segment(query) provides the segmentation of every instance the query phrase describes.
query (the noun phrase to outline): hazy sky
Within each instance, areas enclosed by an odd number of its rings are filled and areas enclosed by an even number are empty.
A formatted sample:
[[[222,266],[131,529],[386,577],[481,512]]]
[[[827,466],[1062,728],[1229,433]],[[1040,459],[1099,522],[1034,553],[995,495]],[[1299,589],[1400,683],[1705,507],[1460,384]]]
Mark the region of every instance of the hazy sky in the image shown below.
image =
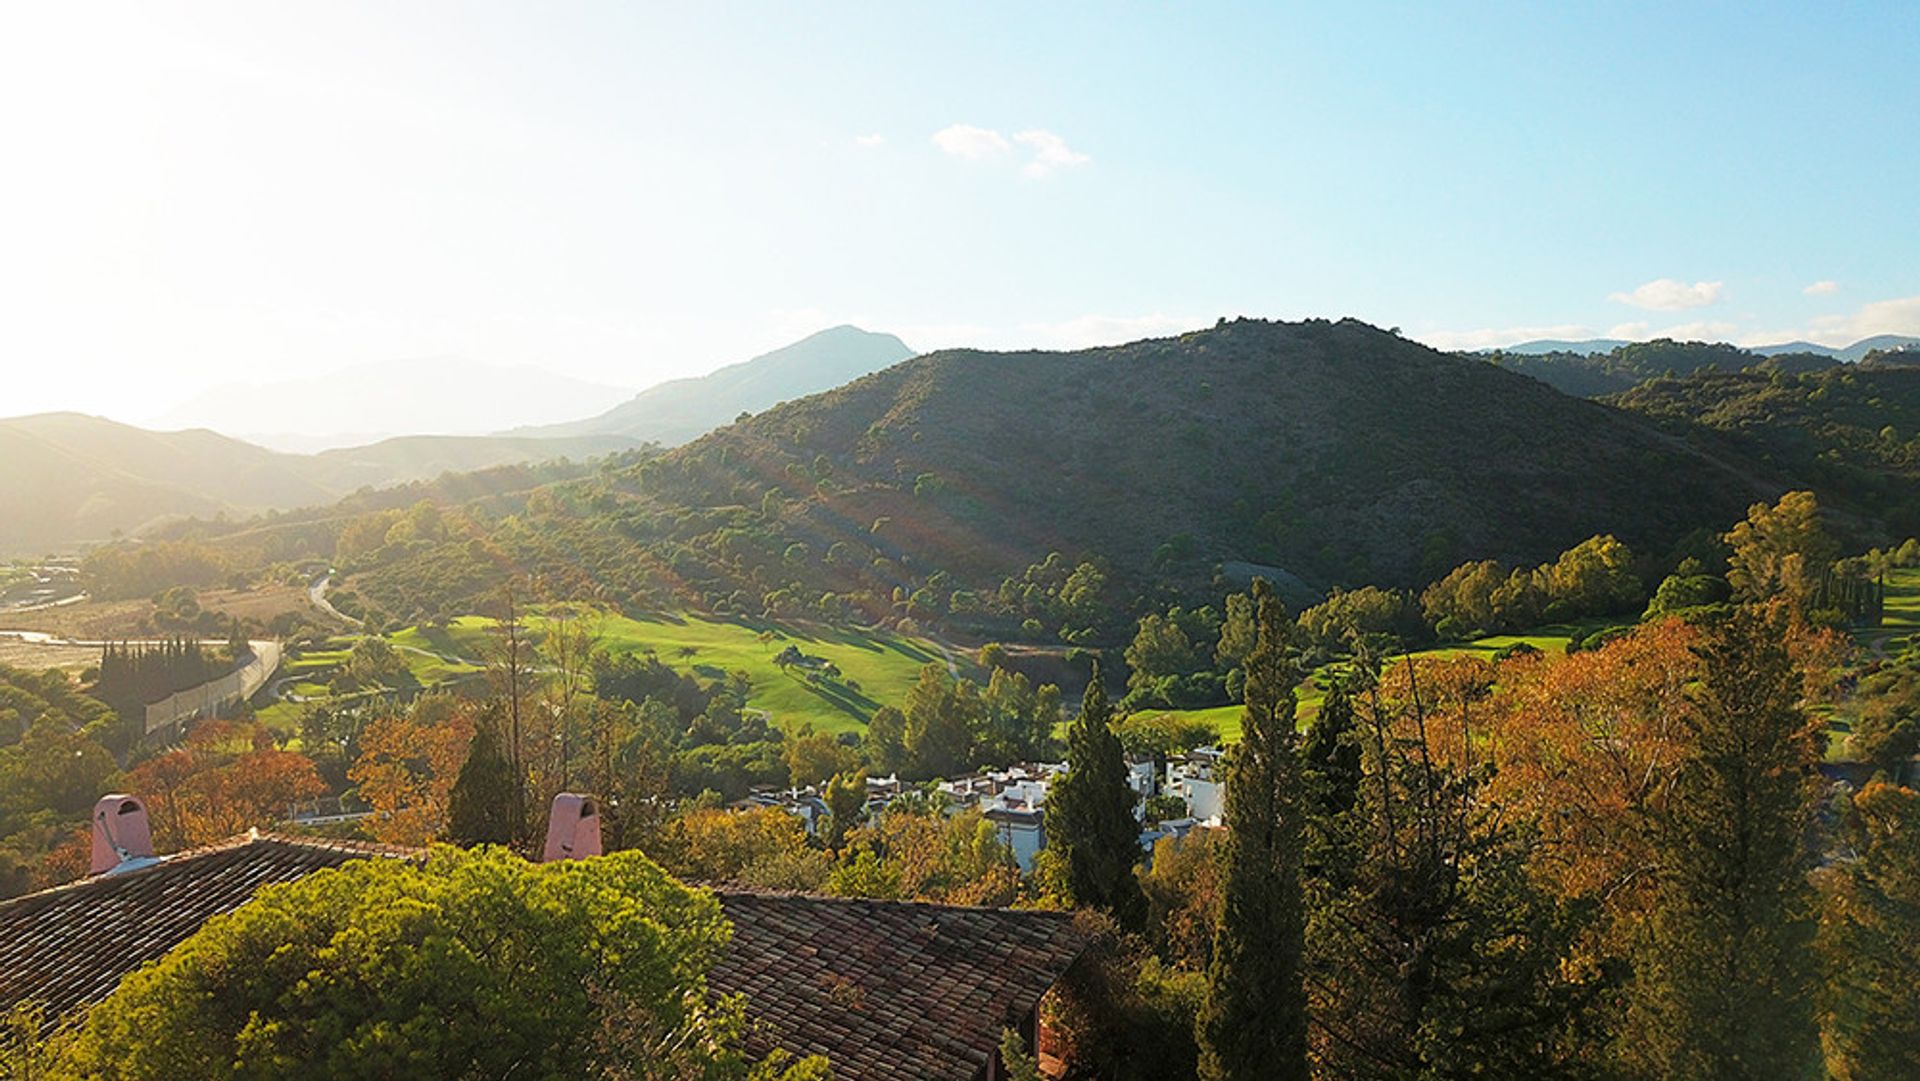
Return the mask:
[[[1093,344],[1207,324],[1222,315],[1355,315],[1447,347],[1531,337],[1678,333],[1751,342],[1801,336],[1837,344],[1871,333],[1920,331],[1920,4],[1399,5],[674,3],[88,4],[10,0],[0,7],[0,415],[68,407],[140,421],[208,386],[429,354],[526,364],[631,387],[715,367],[844,320],[899,334],[915,347]]]

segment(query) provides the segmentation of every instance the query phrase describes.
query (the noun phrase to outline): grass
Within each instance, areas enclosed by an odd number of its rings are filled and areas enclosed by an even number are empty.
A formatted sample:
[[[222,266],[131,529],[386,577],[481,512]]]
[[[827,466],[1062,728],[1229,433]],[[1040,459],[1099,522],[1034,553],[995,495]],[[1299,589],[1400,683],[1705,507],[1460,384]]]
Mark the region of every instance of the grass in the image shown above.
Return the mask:
[[[752,685],[747,706],[767,711],[775,724],[810,724],[817,730],[831,732],[861,731],[879,705],[900,705],[926,663],[945,663],[941,649],[928,639],[842,629],[741,620],[719,620],[690,616],[661,615],[638,619],[611,615],[601,623],[602,647],[615,654],[652,652],[664,663],[711,680],[736,670],[746,672]],[[774,664],[772,659],[790,644],[808,656],[825,658],[842,672],[839,680],[810,681],[798,672],[790,674]],[[955,654],[954,661],[961,674],[981,678],[971,659]],[[537,632],[543,625],[540,616],[528,621]]]
[[[1583,636],[1603,627],[1615,625],[1618,620],[1593,620],[1544,626],[1519,635],[1498,635],[1416,651],[1411,654],[1415,659],[1437,659],[1460,656],[1479,656],[1489,659],[1499,650],[1524,643],[1545,653],[1563,655],[1575,635]],[[1214,728],[1223,744],[1237,742],[1242,730],[1243,705],[1227,705],[1193,710],[1153,710],[1148,712],[1169,714],[1185,719],[1200,721]],[[1316,669],[1298,687],[1296,703],[1296,720],[1302,728],[1316,716],[1325,693],[1322,683],[1345,662],[1334,662]],[[1920,596],[1916,596],[1915,617],[1920,620]],[[1920,590],[1920,576],[1916,576],[1916,588]],[[1396,656],[1391,663],[1397,663],[1402,657]]]
[[[927,639],[819,626],[667,614],[639,617],[603,614],[583,617],[596,629],[599,648],[616,655],[652,652],[664,663],[704,679],[719,679],[736,670],[746,672],[752,684],[747,706],[768,712],[775,724],[810,724],[817,730],[833,732],[861,731],[879,705],[900,704],[925,664],[945,661],[939,646]],[[479,671],[494,640],[492,619],[461,616],[443,628],[409,627],[388,636],[423,685],[434,685]],[[789,675],[772,661],[788,644],[833,663],[842,674],[838,680],[809,681],[797,671]],[[525,619],[534,640],[544,637],[554,621],[536,612]],[[970,657],[954,656],[961,674],[981,677]]]

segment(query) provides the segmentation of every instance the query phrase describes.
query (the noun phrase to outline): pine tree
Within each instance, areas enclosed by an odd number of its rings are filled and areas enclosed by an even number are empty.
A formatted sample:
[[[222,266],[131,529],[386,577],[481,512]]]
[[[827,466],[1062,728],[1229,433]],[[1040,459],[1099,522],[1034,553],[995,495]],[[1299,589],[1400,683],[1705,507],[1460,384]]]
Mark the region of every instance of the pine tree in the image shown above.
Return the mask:
[[[1649,1076],[1701,1078],[1801,1078],[1815,1075],[1820,1061],[1811,1008],[1812,856],[1807,841],[1817,740],[1796,699],[1796,676],[1783,641],[1785,629],[1779,620],[1743,610],[1696,648],[1702,669],[1685,718],[1692,744],[1653,836],[1657,879],[1654,914],[1638,955],[1622,1052]]]
[[[1145,913],[1145,900],[1133,871],[1139,851],[1139,825],[1134,816],[1135,795],[1127,784],[1124,750],[1110,723],[1110,707],[1097,660],[1083,700],[1083,709],[1068,730],[1068,772],[1052,785],[1044,811],[1049,847],[1056,849],[1064,859],[1068,888],[1075,903],[1108,912],[1126,928],[1139,928]]]
[[[1834,1074],[1843,1081],[1877,1081],[1920,1077],[1920,792],[1882,782],[1869,783],[1852,801],[1860,859],[1832,870],[1820,935],[1820,951],[1826,966],[1822,1012],[1823,1028]]]
[[[469,846],[479,844],[512,844],[516,839],[513,825],[515,805],[518,795],[513,766],[503,753],[496,727],[499,719],[488,715],[480,719],[468,748],[467,757],[449,793],[449,837],[454,843]]]
[[[1263,579],[1254,583],[1258,643],[1246,660],[1245,716],[1242,741],[1229,755],[1226,780],[1221,910],[1215,932],[1206,999],[1198,1021],[1201,1076],[1213,1079],[1268,1078],[1279,1080],[1308,1077],[1305,994],[1302,979],[1304,932],[1301,862],[1304,835],[1300,769],[1294,718],[1297,669],[1285,654],[1286,628],[1283,608]]]

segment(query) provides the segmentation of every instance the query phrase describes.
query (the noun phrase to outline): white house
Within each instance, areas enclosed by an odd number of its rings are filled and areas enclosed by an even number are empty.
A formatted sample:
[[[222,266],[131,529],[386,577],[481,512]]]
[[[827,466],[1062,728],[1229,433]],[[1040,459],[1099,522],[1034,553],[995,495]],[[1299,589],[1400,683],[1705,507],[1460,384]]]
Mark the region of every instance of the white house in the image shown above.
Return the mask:
[[[1185,799],[1191,817],[1205,824],[1218,824],[1223,813],[1224,783],[1224,751],[1214,747],[1201,747],[1169,760],[1166,770],[1165,793]]]

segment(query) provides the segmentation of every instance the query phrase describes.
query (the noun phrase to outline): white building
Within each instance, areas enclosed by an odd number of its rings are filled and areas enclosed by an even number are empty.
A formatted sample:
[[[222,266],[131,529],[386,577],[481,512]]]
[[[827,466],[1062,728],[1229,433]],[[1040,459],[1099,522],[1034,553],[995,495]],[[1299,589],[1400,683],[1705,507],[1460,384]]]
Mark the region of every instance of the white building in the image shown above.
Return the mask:
[[[1214,747],[1199,747],[1181,756],[1170,759],[1166,768],[1165,793],[1179,797],[1187,803],[1190,817],[1210,826],[1219,824],[1224,808],[1224,751]]]

